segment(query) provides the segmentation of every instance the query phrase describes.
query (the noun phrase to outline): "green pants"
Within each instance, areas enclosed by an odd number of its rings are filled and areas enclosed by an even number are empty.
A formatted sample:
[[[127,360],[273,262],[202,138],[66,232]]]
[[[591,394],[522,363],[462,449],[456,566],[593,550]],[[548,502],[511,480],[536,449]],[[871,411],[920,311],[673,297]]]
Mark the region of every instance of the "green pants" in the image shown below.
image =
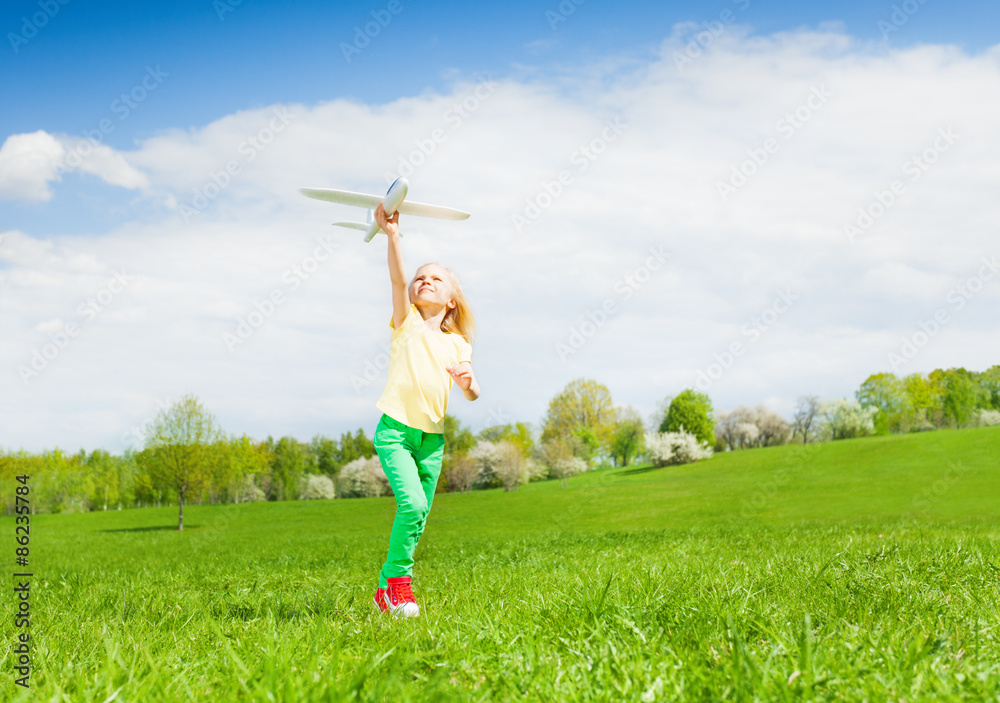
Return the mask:
[[[424,529],[441,469],[444,446],[444,434],[425,432],[411,427],[383,414],[375,431],[373,443],[396,500],[397,508],[391,532],[387,558],[379,574],[379,587],[386,588],[388,578],[412,575],[414,552]]]

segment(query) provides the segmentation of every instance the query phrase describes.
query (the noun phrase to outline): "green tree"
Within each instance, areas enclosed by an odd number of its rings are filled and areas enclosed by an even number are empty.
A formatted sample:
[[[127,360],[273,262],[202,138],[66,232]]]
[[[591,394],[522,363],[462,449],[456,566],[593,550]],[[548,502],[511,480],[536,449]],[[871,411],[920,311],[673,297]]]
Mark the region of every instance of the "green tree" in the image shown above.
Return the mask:
[[[1000,365],[995,365],[984,371],[978,374],[978,381],[984,400],[984,408],[989,409],[1000,410]]]
[[[620,460],[622,466],[626,466],[643,450],[645,433],[643,423],[640,414],[632,408],[628,407],[617,410],[616,423],[610,449],[610,453],[615,464]]]
[[[229,487],[238,481],[238,466],[234,460],[231,440],[220,433],[220,437],[211,445],[209,453],[208,462],[210,469],[210,477],[205,486],[205,491],[211,504],[223,501],[229,492]]]
[[[972,374],[964,368],[954,368],[943,371],[935,370],[932,375],[938,374],[939,383],[942,390],[942,410],[946,421],[959,427],[965,426],[969,424],[975,413],[976,408],[981,405],[980,398],[980,388]]]
[[[507,441],[518,447],[524,457],[531,456],[535,445],[534,437],[530,423],[518,422],[488,427],[480,431],[476,437],[478,439],[498,443]]]
[[[319,473],[326,475],[332,478],[336,478],[342,466],[338,459],[339,452],[336,440],[317,434],[312,439],[309,445],[309,450]]]
[[[468,459],[468,453],[476,444],[476,439],[469,428],[463,426],[459,420],[451,415],[445,414],[443,421],[443,432],[445,440],[442,473],[444,480],[439,481],[437,491],[442,492],[446,490],[471,490],[477,471],[476,463]]]
[[[607,446],[612,438],[615,422],[615,417],[611,394],[607,387],[593,380],[580,378],[570,382],[565,388],[550,401],[546,417],[543,424],[541,440],[543,443],[558,439],[576,436],[586,442],[592,434],[600,446]],[[585,429],[589,429],[591,434],[581,431]]]
[[[341,435],[337,455],[337,462],[341,467],[359,458],[369,458],[375,454],[375,451],[372,440],[367,437],[362,427],[353,434],[346,432]]]
[[[166,409],[161,409],[152,422],[147,434],[143,453],[154,487],[176,493],[179,507],[178,530],[183,531],[183,511],[185,499],[191,495],[199,495],[211,479],[212,445],[223,437],[212,414],[207,412],[195,396],[187,395]]]
[[[910,422],[911,428],[926,428],[939,423],[942,416],[942,391],[938,384],[932,381],[925,375],[918,373],[912,373],[902,380],[912,417]]]
[[[256,488],[265,476],[269,476],[270,468],[273,462],[273,455],[266,442],[256,442],[245,434],[239,437],[229,437],[224,457],[228,465],[224,473],[228,480],[223,486],[221,493],[228,500],[235,502],[242,502],[251,498]]]
[[[457,455],[465,452],[472,448],[475,444],[475,438],[470,429],[463,426],[460,420],[446,413],[443,419],[443,431],[445,443],[445,453]]]
[[[710,447],[716,446],[714,433],[715,421],[711,401],[707,395],[691,389],[686,389],[671,400],[667,411],[659,427],[659,432],[677,432],[683,430],[695,436],[699,442],[705,443]]]
[[[353,438],[355,449],[361,457],[370,458],[376,454],[372,439],[368,438],[363,428],[358,428]]]
[[[892,373],[877,373],[869,376],[861,385],[855,395],[857,400],[862,407],[876,407],[878,411],[873,418],[875,434],[884,434],[908,430],[912,411],[904,383]]]
[[[139,471],[136,458],[137,452],[133,447],[127,447],[121,457],[115,457],[116,461],[117,482],[119,487],[118,504],[118,509],[134,507],[136,500],[136,483]]]
[[[599,453],[602,445],[601,440],[593,429],[589,427],[581,426],[573,431],[571,437],[576,440],[575,447],[575,455],[587,462],[589,467],[592,458]]]
[[[89,481],[91,491],[87,498],[87,504],[92,508],[106,510],[109,502],[114,503],[118,500],[117,472],[115,470],[114,459],[107,451],[100,449],[92,451],[89,455],[82,448],[76,458],[77,464],[86,471]]]
[[[314,458],[310,453],[307,446],[290,436],[284,436],[273,445],[272,456],[270,471],[271,478],[268,495],[268,500],[294,500],[298,498],[301,477],[307,473],[316,473]]]

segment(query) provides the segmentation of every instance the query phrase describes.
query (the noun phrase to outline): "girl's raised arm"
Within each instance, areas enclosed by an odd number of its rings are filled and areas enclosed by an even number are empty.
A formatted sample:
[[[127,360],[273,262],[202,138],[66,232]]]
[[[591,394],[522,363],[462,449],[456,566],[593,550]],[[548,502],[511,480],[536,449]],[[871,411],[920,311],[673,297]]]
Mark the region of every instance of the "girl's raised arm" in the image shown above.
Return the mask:
[[[408,284],[399,243],[398,227],[399,211],[395,212],[391,218],[387,218],[381,202],[375,210],[374,216],[380,227],[388,236],[388,250],[387,257],[392,290],[393,318],[394,328],[399,329],[403,323],[409,311]]]

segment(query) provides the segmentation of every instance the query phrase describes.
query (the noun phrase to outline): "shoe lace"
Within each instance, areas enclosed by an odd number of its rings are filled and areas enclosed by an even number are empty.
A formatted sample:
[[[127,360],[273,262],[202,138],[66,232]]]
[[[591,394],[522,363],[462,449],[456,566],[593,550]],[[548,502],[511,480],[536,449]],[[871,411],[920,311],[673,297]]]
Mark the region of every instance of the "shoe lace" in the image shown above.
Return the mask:
[[[410,583],[408,582],[401,582],[403,583],[394,584],[392,590],[392,599],[395,604],[410,602],[415,602]]]

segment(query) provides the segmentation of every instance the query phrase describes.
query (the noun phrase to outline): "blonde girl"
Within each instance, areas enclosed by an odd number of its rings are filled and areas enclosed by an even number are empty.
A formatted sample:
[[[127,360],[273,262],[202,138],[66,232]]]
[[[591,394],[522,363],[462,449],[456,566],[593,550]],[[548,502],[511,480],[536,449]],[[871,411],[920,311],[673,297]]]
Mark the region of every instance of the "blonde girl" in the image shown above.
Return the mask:
[[[398,212],[387,218],[381,203],[375,211],[376,222],[388,236],[388,264],[392,289],[392,337],[386,387],[376,406],[383,412],[374,435],[374,446],[396,499],[397,509],[392,527],[387,558],[381,570],[373,602],[379,610],[408,618],[420,614],[411,586],[414,551],[423,532],[441,469],[444,448],[443,421],[453,383],[461,388],[466,399],[473,401],[479,397],[480,389],[472,369],[471,358],[475,321],[456,276],[447,268],[431,262],[420,267],[411,281],[407,282],[399,243]]]

